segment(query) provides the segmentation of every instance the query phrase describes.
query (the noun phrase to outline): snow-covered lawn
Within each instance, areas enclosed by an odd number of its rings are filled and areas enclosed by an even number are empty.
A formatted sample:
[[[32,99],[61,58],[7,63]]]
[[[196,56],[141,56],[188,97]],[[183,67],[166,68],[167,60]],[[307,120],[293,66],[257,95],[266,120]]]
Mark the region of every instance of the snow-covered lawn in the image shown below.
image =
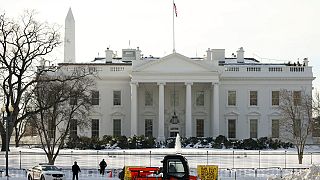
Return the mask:
[[[298,165],[297,158],[295,149],[268,150],[258,151],[223,149],[182,149],[181,152],[188,160],[191,169],[195,174],[197,165],[218,165],[220,170],[219,174],[222,180],[233,179],[236,173],[238,179],[266,179],[271,176],[275,176],[281,174],[284,176],[292,173],[292,169],[284,169],[286,168],[303,168],[310,167],[311,164],[320,164],[320,146],[306,147],[306,153],[302,165]],[[113,149],[103,150],[83,150],[65,149],[61,151],[56,161],[56,165],[63,168],[68,176],[70,176],[70,168],[74,161],[78,161],[79,166],[83,169],[80,180],[113,179],[118,178],[111,178],[107,176],[103,177],[97,174],[98,164],[102,159],[106,159],[109,169],[113,169],[114,173],[113,176],[116,176],[118,171],[124,166],[162,166],[161,161],[166,154],[175,154],[175,148],[170,149],[151,149],[117,150]],[[15,180],[26,179],[25,175],[25,171],[18,169],[27,169],[39,163],[48,162],[42,149],[22,147],[23,148],[11,148],[9,155],[9,164],[10,170],[9,174],[11,175],[10,180]],[[5,169],[5,159],[4,152],[0,152],[0,169]],[[0,180],[7,179],[1,175]],[[296,172],[301,170],[295,169]],[[17,169],[15,173],[13,169]]]

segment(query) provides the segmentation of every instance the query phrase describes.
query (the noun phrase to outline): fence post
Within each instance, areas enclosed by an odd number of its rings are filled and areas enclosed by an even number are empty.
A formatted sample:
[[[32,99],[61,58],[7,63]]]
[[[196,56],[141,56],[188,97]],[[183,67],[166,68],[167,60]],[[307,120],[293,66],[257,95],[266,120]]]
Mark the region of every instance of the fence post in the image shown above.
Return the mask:
[[[208,164],[208,150],[207,152],[207,166]]]
[[[255,176],[257,179],[257,168],[253,169],[255,170]]]
[[[312,159],[312,151],[311,154],[311,164],[313,164]]]
[[[71,149],[71,158],[70,156],[71,160],[71,164],[73,164],[73,151]]]
[[[234,167],[234,149],[233,151],[233,169]]]
[[[260,160],[261,156],[261,151],[259,149],[259,168],[260,170],[260,166],[261,158]]]
[[[19,165],[20,169],[21,171],[21,161],[22,163],[21,158],[21,151],[19,151],[19,163],[20,167]]]
[[[151,166],[151,150],[150,152],[150,168]]]
[[[123,155],[124,165],[125,167],[125,151],[123,151]]]
[[[97,166],[99,167],[99,163],[98,156],[99,151],[97,150],[96,158],[97,162]]]
[[[286,167],[286,155],[287,151],[285,151],[285,169]]]

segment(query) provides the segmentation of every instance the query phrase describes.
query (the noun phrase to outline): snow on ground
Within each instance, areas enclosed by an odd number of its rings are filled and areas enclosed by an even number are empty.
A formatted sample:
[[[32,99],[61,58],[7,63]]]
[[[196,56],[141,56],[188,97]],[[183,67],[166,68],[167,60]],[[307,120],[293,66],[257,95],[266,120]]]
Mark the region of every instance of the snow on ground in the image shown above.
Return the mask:
[[[320,165],[312,165],[310,168],[303,171],[299,173],[293,173],[295,174],[288,175],[282,178],[278,176],[279,177],[270,178],[267,180],[320,180]]]
[[[288,179],[302,179],[301,175],[308,178],[312,176],[318,177],[320,173],[317,169],[320,166],[312,166],[310,171],[303,171],[298,168],[307,168],[312,164],[320,164],[320,146],[307,146],[306,153],[301,166],[297,162],[296,149],[267,150],[259,151],[243,150],[221,149],[200,149],[182,148],[181,152],[188,160],[191,169],[194,173],[197,165],[213,164],[219,166],[219,176],[222,180],[235,179],[235,174],[238,180],[243,179],[265,180],[269,177],[273,177],[279,179],[280,173]],[[97,174],[98,164],[102,159],[106,159],[109,168],[114,170],[115,174],[125,165],[146,166],[162,166],[161,161],[166,154],[175,154],[175,148],[166,148],[162,149],[137,149],[123,150],[119,149],[91,150],[85,150],[65,149],[61,150],[55,164],[64,169],[68,177],[70,177],[70,167],[76,160],[82,169],[81,180],[117,179],[116,177],[112,178],[108,177],[102,177]],[[34,148],[22,147],[20,148],[11,148],[9,155],[10,180],[26,180],[25,171],[20,169],[28,169],[39,163],[48,162],[43,150],[39,148]],[[0,169],[5,169],[5,159],[4,152],[0,152]],[[6,177],[0,177],[0,180],[6,179]],[[293,170],[296,174],[292,175]],[[13,169],[17,169],[15,172]]]

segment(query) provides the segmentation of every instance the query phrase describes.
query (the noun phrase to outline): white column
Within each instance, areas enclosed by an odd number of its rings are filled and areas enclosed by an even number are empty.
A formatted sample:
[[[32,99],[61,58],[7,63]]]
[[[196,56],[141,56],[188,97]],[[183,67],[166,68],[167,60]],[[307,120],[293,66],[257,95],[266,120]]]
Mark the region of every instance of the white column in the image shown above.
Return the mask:
[[[131,87],[131,136],[138,135],[138,130],[137,113],[138,108],[136,107],[138,106],[137,99],[137,89],[138,83],[136,82],[132,82],[130,83]]]
[[[213,108],[211,112],[212,112],[211,117],[212,117],[211,126],[211,132],[213,137],[218,137],[216,136],[220,135],[219,128],[219,110],[219,83],[213,83],[212,94],[212,98]]]
[[[159,126],[158,133],[158,141],[163,141],[165,140],[164,131],[164,88],[165,82],[159,82],[161,83],[157,83],[159,87],[159,117],[158,115],[159,119],[159,124],[158,128]]]
[[[186,126],[186,136],[187,138],[192,137],[192,105],[191,98],[192,100],[191,95],[192,97],[191,92],[191,85],[194,83],[190,82],[187,82],[185,83],[186,87],[186,124],[185,122]]]

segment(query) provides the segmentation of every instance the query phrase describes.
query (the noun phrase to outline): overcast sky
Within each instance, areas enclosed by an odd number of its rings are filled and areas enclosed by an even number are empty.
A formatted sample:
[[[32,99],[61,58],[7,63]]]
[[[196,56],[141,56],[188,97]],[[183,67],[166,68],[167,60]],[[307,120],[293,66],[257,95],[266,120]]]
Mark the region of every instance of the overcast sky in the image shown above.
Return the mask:
[[[175,20],[176,51],[187,56],[203,56],[208,48],[226,49],[226,56],[230,57],[240,47],[244,47],[246,57],[253,57],[264,62],[271,62],[266,59],[272,59],[272,62],[296,62],[299,58],[301,63],[303,58],[308,57],[313,68],[314,76],[318,78],[314,82],[314,87],[320,91],[320,0],[175,0],[178,16]],[[64,33],[64,20],[70,6],[71,7],[76,21],[76,62],[88,62],[98,55],[103,56],[107,47],[117,52],[121,57],[121,49],[139,47],[145,56],[151,55],[160,57],[172,53],[172,28],[173,6],[172,0],[60,0],[0,0],[0,12],[6,12],[8,16],[17,17],[26,9],[35,9],[38,13],[38,17],[50,23],[56,23],[61,25],[61,32]],[[57,54],[57,59],[63,59],[63,52],[62,47]]]

